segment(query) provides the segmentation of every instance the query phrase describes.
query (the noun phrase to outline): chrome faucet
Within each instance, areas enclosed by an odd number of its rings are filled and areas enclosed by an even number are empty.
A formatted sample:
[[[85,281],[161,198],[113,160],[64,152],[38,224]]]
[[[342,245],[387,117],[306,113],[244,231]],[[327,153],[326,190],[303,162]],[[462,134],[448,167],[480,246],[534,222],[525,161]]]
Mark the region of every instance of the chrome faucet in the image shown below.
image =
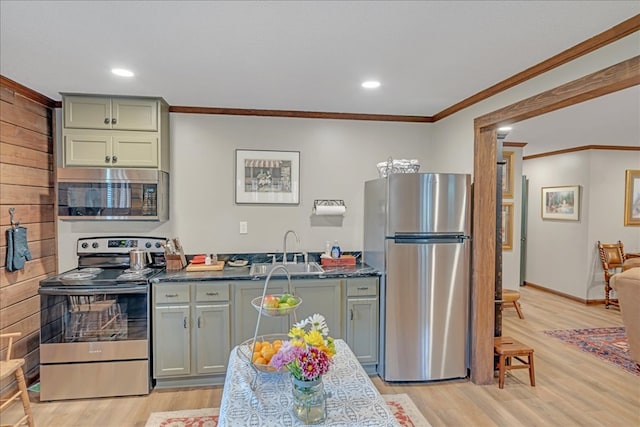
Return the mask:
[[[287,264],[287,238],[289,234],[289,233],[293,233],[296,239],[296,241],[299,245],[300,241],[299,238],[297,234],[294,230],[289,230],[285,232],[283,242],[283,264]]]

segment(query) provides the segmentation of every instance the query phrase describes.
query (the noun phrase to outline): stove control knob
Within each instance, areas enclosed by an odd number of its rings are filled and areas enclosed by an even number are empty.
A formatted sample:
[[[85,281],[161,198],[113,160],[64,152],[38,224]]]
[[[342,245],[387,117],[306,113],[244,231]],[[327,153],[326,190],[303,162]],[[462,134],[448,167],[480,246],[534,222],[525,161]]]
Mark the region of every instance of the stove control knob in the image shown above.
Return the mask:
[[[145,245],[146,248],[151,248],[151,246],[152,246],[150,242],[147,242]]]
[[[162,247],[161,243],[157,242],[156,241],[155,246],[156,248],[160,248]]]
[[[92,248],[97,249],[99,246],[98,242],[94,242],[93,244],[92,242]]]
[[[88,243],[84,242],[81,244],[82,249],[83,248],[84,249],[88,248]]]

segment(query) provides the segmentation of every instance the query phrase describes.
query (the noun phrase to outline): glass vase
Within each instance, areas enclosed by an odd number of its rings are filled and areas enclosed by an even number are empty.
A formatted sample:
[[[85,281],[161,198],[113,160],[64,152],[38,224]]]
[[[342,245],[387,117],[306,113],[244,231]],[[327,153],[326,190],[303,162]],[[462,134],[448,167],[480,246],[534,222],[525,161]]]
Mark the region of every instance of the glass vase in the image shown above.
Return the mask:
[[[312,381],[307,381],[299,380],[292,376],[293,388],[292,386],[293,400],[293,414],[305,424],[317,424],[323,422],[326,417],[326,397],[322,380],[322,377]]]

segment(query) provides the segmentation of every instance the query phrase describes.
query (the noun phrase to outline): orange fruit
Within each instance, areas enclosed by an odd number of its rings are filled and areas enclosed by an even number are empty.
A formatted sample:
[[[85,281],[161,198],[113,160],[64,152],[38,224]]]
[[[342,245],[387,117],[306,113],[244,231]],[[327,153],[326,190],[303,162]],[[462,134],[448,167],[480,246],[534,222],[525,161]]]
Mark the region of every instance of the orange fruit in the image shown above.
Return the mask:
[[[254,362],[255,364],[266,365],[268,364],[267,360],[261,357],[258,357]]]
[[[261,350],[262,344],[260,341],[257,341],[254,346],[253,349],[254,352],[259,352]]]
[[[255,362],[257,358],[262,358],[262,356],[260,352],[254,352],[252,357],[252,361]]]
[[[261,352],[262,357],[268,362],[269,362],[275,353],[275,351],[271,348],[266,348],[268,349],[263,349]]]
[[[282,345],[282,341],[278,339],[276,340],[274,340],[272,344],[275,346],[276,345]]]

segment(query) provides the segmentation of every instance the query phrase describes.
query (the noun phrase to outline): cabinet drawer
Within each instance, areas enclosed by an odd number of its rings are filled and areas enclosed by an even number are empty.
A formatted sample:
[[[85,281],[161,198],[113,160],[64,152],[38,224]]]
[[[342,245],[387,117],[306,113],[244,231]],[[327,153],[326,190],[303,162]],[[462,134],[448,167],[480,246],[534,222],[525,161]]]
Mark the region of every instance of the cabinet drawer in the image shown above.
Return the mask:
[[[197,284],[196,287],[196,301],[199,302],[222,301],[229,301],[229,289],[228,285]]]
[[[348,282],[347,289],[347,297],[362,296],[377,296],[377,283],[369,281],[365,282]]]
[[[155,287],[154,300],[155,304],[170,303],[180,303],[189,302],[190,298],[189,291],[190,288],[188,284],[174,284],[170,285],[156,285]]]

